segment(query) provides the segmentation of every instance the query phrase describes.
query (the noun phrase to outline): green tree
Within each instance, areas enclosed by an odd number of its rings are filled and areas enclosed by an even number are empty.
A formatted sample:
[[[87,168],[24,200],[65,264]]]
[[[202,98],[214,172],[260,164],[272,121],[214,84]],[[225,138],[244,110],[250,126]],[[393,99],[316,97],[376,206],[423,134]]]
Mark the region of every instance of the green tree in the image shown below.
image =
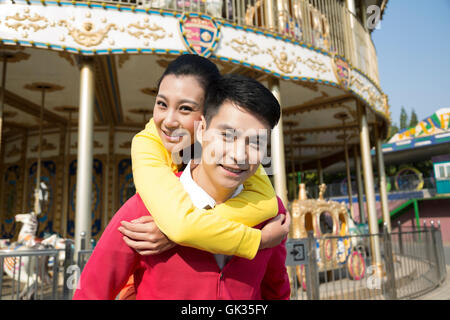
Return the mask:
[[[403,130],[408,128],[408,116],[406,111],[404,107],[402,105],[400,116],[400,130]]]
[[[414,109],[413,109],[411,113],[409,127],[414,127],[418,124],[418,120],[417,115]]]
[[[399,132],[399,128],[398,127],[395,123],[392,123],[389,130],[388,135],[387,141],[388,140],[390,140],[393,136]]]

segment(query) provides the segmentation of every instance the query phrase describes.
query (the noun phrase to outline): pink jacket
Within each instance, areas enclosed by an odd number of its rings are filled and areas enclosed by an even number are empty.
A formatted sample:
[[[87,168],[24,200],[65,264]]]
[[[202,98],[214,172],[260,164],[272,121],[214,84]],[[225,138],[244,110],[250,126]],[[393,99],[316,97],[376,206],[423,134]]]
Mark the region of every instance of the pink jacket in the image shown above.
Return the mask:
[[[207,300],[224,299],[228,300],[289,299],[290,295],[290,287],[285,262],[286,256],[285,241],[274,248],[259,250],[253,261],[235,256],[220,270],[214,257],[211,253],[184,246],[177,246],[159,255],[142,256],[126,245],[122,238],[122,234],[117,230],[122,220],[130,221],[149,213],[138,194],[127,201],[114,216],[102,235],[81,275],[79,288],[75,293],[73,298],[78,300],[97,299],[105,300],[114,299],[127,282],[130,276],[134,275],[136,299],[193,300]],[[285,209],[280,199],[278,199],[279,213],[285,213]],[[262,228],[263,224],[256,227]]]

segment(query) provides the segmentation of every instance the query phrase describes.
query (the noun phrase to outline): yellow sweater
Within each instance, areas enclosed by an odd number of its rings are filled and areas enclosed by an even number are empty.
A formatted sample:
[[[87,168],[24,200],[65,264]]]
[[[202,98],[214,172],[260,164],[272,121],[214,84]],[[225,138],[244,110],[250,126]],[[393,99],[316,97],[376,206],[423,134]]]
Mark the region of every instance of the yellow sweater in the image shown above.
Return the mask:
[[[252,227],[276,215],[278,211],[278,207],[275,192],[262,166],[258,168],[257,172],[244,183],[244,189],[238,196],[218,205],[214,209],[206,210],[197,209],[193,204],[178,178],[173,174],[178,170],[169,153],[163,145],[152,118],[147,124],[144,130],[135,135],[132,141],[131,151],[133,176],[136,189],[160,230],[171,240],[181,245],[192,247],[217,254],[235,255],[249,259],[253,258],[256,254],[260,245],[261,231]]]

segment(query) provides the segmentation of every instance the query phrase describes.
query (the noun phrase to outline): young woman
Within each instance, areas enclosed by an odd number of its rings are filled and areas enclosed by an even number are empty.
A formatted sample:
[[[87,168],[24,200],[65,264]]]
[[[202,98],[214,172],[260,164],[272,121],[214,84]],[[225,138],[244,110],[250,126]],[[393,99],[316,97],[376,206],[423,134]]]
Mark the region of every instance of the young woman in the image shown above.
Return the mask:
[[[261,230],[251,228],[277,215],[278,209],[276,195],[264,170],[261,165],[256,173],[244,183],[244,190],[238,197],[230,199],[210,210],[196,209],[179,180],[173,173],[178,171],[179,167],[173,159],[183,150],[190,147],[194,141],[194,123],[199,121],[203,111],[203,104],[209,84],[220,77],[217,67],[207,59],[196,55],[182,55],[170,63],[159,81],[153,117],[143,130],[133,138],[131,151],[134,183],[137,191],[151,215],[140,218],[131,223],[124,221],[119,229],[123,234],[125,243],[142,255],[157,254],[174,247],[174,243],[199,249],[218,254],[232,255],[252,259],[260,249],[276,246],[285,238],[289,230],[290,219],[279,215]],[[127,287],[132,289],[132,278]],[[128,295],[122,291],[122,299]]]

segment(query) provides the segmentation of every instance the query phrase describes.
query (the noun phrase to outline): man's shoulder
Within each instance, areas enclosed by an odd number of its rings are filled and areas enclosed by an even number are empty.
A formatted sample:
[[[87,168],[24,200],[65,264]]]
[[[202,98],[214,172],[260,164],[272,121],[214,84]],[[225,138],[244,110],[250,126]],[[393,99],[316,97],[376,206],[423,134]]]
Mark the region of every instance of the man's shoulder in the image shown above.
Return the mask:
[[[128,218],[132,218],[134,219],[139,217],[145,214],[149,214],[149,212],[145,206],[145,205],[143,201],[138,193],[136,193],[136,194],[129,198],[122,206],[117,212],[116,215],[120,215],[123,218],[127,217]]]

